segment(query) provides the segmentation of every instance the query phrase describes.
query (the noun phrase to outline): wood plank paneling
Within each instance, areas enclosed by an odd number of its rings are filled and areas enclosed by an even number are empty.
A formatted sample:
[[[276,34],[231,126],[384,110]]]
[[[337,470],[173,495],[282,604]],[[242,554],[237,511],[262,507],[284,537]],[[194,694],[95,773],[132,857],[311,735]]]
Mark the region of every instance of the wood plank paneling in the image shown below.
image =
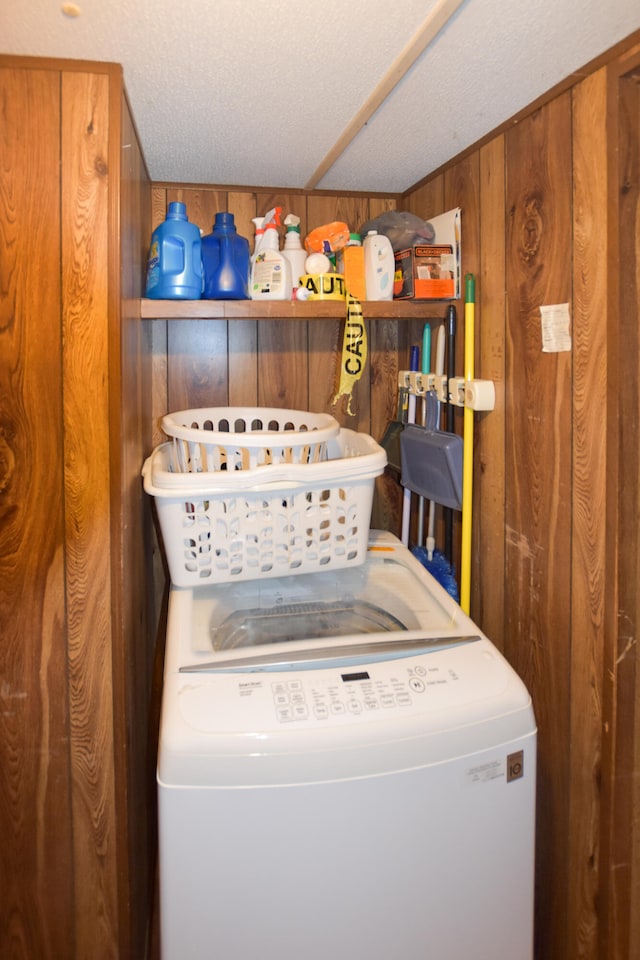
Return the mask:
[[[640,949],[640,776],[637,633],[639,568],[638,401],[639,276],[640,54],[637,39],[607,67],[609,98],[605,103],[605,73],[575,77],[573,95],[561,92],[480,147],[480,369],[496,384],[497,408],[478,423],[476,477],[480,515],[473,537],[482,565],[482,585],[475,617],[514,664],[531,690],[539,724],[537,900],[537,956],[542,960],[632,960]],[[573,348],[571,355],[541,355],[539,305],[567,301],[572,312]],[[441,175],[420,185],[410,198],[411,209],[423,213],[418,199]],[[463,257],[466,233],[463,215]]]
[[[494,382],[496,402],[494,411],[476,414],[476,451],[474,495],[473,572],[471,606],[472,614],[499,649],[504,650],[505,545],[505,349],[505,176],[504,137],[500,136],[479,150],[479,188],[480,258],[476,296],[479,304],[478,345],[476,376]]]
[[[114,634],[112,656],[114,715],[114,743],[122,746],[114,751],[115,782],[128,788],[116,790],[118,845],[119,956],[145,957],[155,884],[156,812],[155,760],[160,694],[156,673],[156,625],[163,595],[154,596],[151,501],[143,492],[140,478],[141,460],[151,449],[152,400],[151,353],[151,326],[140,322],[138,297],[143,288],[147,254],[151,197],[150,184],[120,77],[110,89],[110,131],[122,129],[122,141],[110,135],[110,176],[112,181],[120,168],[120,192],[112,191],[110,237],[116,233],[112,219],[118,216],[121,248],[110,268],[110,457],[112,468],[112,544],[123,562],[112,565]]]
[[[60,80],[57,71],[0,68],[0,464],[0,770],[0,821],[2,828],[0,867],[0,955],[15,958],[52,960],[72,953],[74,881],[71,824],[68,815],[70,799],[65,623],[63,502],[60,493],[63,467],[61,322],[60,317]]]
[[[640,951],[640,713],[639,705],[640,669],[638,648],[640,560],[640,488],[639,484],[640,376],[638,353],[640,346],[640,91],[640,47],[638,43],[609,67],[607,129],[609,146],[608,311],[607,475],[608,479],[605,632],[603,777],[602,872],[603,878],[601,948],[605,960],[626,960]]]
[[[149,828],[154,778],[149,755],[150,616],[146,573],[140,463],[149,443],[151,379],[143,359],[149,348],[140,319],[139,301],[150,211],[142,159],[131,120],[121,128],[122,73],[117,66],[49,61],[45,72],[34,59],[1,57],[0,274],[3,280],[0,302],[0,573],[1,677],[0,755],[3,771],[0,805],[3,839],[0,909],[0,954],[17,958],[116,958],[145,955],[151,895],[153,840]],[[131,160],[127,210],[120,208],[121,146]],[[121,256],[128,260],[120,283]]]
[[[78,956],[118,957],[117,886],[113,737],[110,515],[105,506],[110,500],[108,345],[108,207],[109,77],[102,75],[74,73],[62,77],[62,223],[64,418],[65,444],[65,527],[67,590],[69,695],[75,883],[75,939]],[[88,390],[87,377],[93,379]]]
[[[577,957],[593,957],[597,948],[597,919],[602,711],[605,536],[606,461],[607,357],[606,299],[607,271],[603,256],[601,235],[608,229],[603,219],[607,196],[606,73],[602,70],[576,87],[573,96],[573,186],[574,202],[572,334],[573,338],[573,459],[571,587],[571,638],[570,829],[567,857],[569,873],[569,921],[572,932],[572,954]]]
[[[537,883],[538,956],[548,958],[570,956],[570,932],[566,922],[568,907],[568,878],[565,845],[569,830],[570,678],[571,451],[571,353],[541,353],[540,305],[570,302],[571,274],[566,262],[572,239],[570,166],[571,130],[570,96],[566,93],[511,130],[506,137],[506,208],[508,213],[506,269],[507,309],[505,406],[506,410],[506,564],[505,651],[531,691],[539,725]]]

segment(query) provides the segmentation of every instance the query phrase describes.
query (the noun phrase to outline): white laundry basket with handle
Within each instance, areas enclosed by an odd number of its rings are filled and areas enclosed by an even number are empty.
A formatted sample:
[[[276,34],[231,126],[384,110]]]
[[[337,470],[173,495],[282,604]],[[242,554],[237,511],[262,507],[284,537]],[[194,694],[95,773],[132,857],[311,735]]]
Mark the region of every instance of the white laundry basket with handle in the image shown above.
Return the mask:
[[[258,407],[217,407],[185,410],[165,415],[161,422],[163,431],[172,438],[174,469],[181,472],[205,472],[251,470],[258,466],[282,463],[316,463],[327,459],[327,441],[337,436],[340,428],[336,419],[330,415],[296,410]]]
[[[371,436],[341,428],[334,437],[326,442],[327,459],[319,462],[299,463],[278,462],[235,471],[177,472],[173,464],[174,450],[171,442],[158,445],[143,466],[144,490],[154,497],[172,582],[178,586],[192,587],[200,585],[332,570],[363,563],[366,557],[375,480],[384,470],[387,454]]]

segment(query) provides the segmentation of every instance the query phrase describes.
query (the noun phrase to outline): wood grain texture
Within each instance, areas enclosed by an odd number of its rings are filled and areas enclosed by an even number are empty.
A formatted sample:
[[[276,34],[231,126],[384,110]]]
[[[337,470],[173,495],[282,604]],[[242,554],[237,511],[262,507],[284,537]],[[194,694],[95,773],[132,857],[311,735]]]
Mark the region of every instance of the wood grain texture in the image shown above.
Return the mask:
[[[605,535],[606,465],[607,349],[606,303],[607,269],[602,254],[602,235],[608,229],[603,214],[607,205],[606,70],[602,70],[580,83],[573,92],[573,299],[572,322],[573,346],[573,457],[571,589],[571,708],[570,831],[568,848],[569,886],[569,915],[573,935],[571,949],[576,957],[592,957],[597,949],[598,926],[597,922],[602,714]]]
[[[571,354],[542,354],[539,306],[570,301],[571,278],[565,255],[571,247],[571,195],[570,172],[571,119],[569,94],[562,95],[513,129],[506,135],[507,225],[506,446],[506,558],[505,651],[532,693],[539,727],[537,881],[537,909],[538,957],[559,958],[570,955],[572,932],[568,922],[568,879],[565,844],[569,829],[570,692],[570,656],[571,464]]]
[[[67,586],[69,702],[75,876],[75,938],[78,955],[118,956],[118,938],[111,656],[112,628],[111,616],[110,519],[108,506],[110,499],[108,344],[108,190],[109,86],[108,77],[80,73],[62,75],[62,225],[64,418],[65,440],[65,529]]]
[[[151,325],[140,323],[138,296],[144,285],[151,203],[150,183],[120,78],[110,86],[110,167],[113,181],[119,167],[119,190],[111,189],[111,218],[118,213],[120,244],[110,268],[110,363],[110,459],[112,467],[111,500],[111,540],[122,562],[112,565],[114,626],[112,652],[114,719],[114,764],[118,854],[119,956],[145,957],[155,884],[156,844],[155,749],[161,692],[156,675],[156,636],[164,592],[154,593],[151,502],[142,489],[140,474],[142,460],[151,449],[152,399],[152,358]],[[121,128],[122,140],[112,134]],[[115,389],[117,369],[120,389]],[[115,233],[111,219],[110,237]]]
[[[480,257],[476,295],[479,303],[478,346],[476,361],[476,376],[494,382],[496,402],[494,411],[476,414],[476,445],[474,515],[474,566],[472,610],[485,631],[500,650],[504,650],[505,544],[505,466],[504,461],[505,439],[505,242],[505,138],[500,136],[479,150],[479,185]]]
[[[2,625],[0,747],[3,772],[0,806],[3,840],[0,910],[0,955],[15,958],[143,957],[149,919],[153,838],[149,828],[154,779],[149,754],[149,628],[145,522],[139,470],[150,436],[150,343],[139,317],[151,197],[131,118],[123,121],[121,71],[113,65],[66,69],[57,61],[40,71],[35,60],[9,64],[0,57],[1,148],[0,197],[0,273],[4,279],[0,308],[0,487],[0,621]],[[125,166],[131,187],[121,210],[119,178]],[[128,165],[119,153],[128,150]]]
[[[640,143],[638,131],[640,116],[640,45],[636,45],[608,69],[607,129],[609,136],[609,171],[608,292],[607,512],[604,702],[602,863],[603,903],[600,945],[605,960],[625,960],[636,955],[640,946],[640,882],[638,856],[640,848],[640,712],[638,708],[639,668],[637,639],[640,615],[637,585],[640,579],[639,515],[640,511],[638,435],[640,416],[638,350],[640,346]]]
[[[640,682],[640,655],[638,647],[640,624],[640,484],[640,304],[640,50],[635,48],[632,62],[626,57],[625,72],[619,80],[618,201],[617,211],[620,267],[619,306],[616,318],[619,324],[620,374],[628,388],[621,392],[618,423],[619,483],[618,631],[615,666],[617,707],[615,776],[617,785],[613,824],[615,835],[611,868],[615,873],[617,910],[615,915],[621,928],[615,935],[620,953],[626,948],[630,957],[640,949],[640,866],[637,856],[640,846]]]
[[[73,940],[74,881],[71,824],[67,815],[71,797],[69,764],[64,585],[64,518],[61,491],[63,466],[61,321],[60,314],[60,190],[58,172],[60,144],[60,80],[55,71],[0,68],[0,359],[0,695],[0,822],[3,836],[0,849],[0,955],[21,960],[36,957],[51,960],[66,955]]]

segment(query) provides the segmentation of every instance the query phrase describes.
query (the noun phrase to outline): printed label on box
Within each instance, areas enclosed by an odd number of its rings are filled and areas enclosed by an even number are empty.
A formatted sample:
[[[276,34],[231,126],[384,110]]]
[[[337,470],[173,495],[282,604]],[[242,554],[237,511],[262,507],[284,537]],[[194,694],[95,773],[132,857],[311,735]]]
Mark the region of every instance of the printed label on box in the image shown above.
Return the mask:
[[[397,252],[395,258],[394,297],[398,299],[408,298],[419,299],[447,299],[455,297],[455,273],[456,267],[454,251],[452,245],[437,245],[420,245]]]

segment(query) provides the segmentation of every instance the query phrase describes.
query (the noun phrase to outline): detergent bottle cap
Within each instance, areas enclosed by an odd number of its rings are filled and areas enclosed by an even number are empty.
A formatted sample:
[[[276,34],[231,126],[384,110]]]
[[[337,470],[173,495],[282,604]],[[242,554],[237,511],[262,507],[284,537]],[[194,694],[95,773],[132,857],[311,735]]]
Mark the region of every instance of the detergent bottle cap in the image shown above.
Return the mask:
[[[218,212],[215,214],[214,229],[218,228],[227,231],[237,232],[234,220],[234,215],[228,212]]]
[[[187,220],[186,208],[186,204],[182,202],[177,201],[169,203],[167,213],[167,219],[172,219]]]

